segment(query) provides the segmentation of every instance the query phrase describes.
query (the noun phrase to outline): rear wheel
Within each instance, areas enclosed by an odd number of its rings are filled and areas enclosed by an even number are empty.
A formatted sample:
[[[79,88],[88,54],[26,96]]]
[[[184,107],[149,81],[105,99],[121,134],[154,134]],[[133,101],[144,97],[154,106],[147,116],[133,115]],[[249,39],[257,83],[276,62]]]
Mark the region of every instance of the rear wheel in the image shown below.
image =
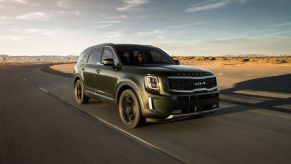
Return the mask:
[[[74,92],[75,98],[77,102],[77,103],[81,104],[85,104],[88,103],[90,98],[85,95],[84,92],[84,85],[82,81],[81,80],[77,80],[74,86]]]
[[[128,128],[134,128],[145,122],[144,120],[145,120],[142,116],[141,112],[140,107],[139,101],[136,95],[132,90],[128,89],[124,91],[123,91],[119,99],[119,114],[122,121]]]

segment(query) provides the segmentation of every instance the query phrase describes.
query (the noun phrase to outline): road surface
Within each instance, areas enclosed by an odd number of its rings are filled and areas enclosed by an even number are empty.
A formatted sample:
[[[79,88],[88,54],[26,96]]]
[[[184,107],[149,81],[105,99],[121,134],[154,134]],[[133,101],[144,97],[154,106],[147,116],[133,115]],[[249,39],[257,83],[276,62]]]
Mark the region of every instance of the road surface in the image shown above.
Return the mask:
[[[152,123],[137,129],[126,129],[118,118],[117,108],[99,101],[93,101],[86,105],[77,105],[74,100],[73,93],[72,78],[43,72],[41,64],[32,66],[12,66],[0,69],[0,163],[115,163],[291,163],[291,157],[291,78],[290,74],[252,80],[241,83],[232,88],[221,91],[222,109],[215,114],[178,121],[161,123]]]

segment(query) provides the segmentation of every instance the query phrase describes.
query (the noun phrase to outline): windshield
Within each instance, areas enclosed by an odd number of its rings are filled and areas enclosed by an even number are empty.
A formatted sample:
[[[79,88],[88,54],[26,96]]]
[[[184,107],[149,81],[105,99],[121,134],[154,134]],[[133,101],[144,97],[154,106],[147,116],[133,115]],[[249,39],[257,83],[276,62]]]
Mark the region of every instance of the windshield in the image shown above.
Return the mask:
[[[158,48],[146,46],[120,45],[116,45],[115,47],[119,57],[123,65],[134,65],[153,64],[175,64],[174,60],[167,54],[165,52]]]

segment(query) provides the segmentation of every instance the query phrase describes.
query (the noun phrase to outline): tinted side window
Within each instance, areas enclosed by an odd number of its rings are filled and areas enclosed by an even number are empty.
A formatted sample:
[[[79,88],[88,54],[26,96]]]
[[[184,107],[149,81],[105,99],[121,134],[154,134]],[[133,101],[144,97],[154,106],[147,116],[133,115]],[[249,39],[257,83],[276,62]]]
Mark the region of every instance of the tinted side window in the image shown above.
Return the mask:
[[[84,54],[82,56],[81,62],[84,64],[86,64],[88,59],[89,54],[89,50],[88,49],[83,52]]]
[[[94,48],[90,51],[88,60],[88,64],[95,64],[100,63],[101,53],[102,48],[98,47],[99,48]]]
[[[80,55],[78,59],[78,63],[82,63],[83,58],[84,54],[84,50]]]
[[[112,59],[113,59],[116,64],[117,60],[111,48],[105,47],[103,52],[102,59],[102,60],[111,58]]]
[[[152,59],[154,63],[165,63],[169,60],[165,57],[167,56],[162,55],[159,53],[155,51],[151,51],[150,54],[151,52]]]

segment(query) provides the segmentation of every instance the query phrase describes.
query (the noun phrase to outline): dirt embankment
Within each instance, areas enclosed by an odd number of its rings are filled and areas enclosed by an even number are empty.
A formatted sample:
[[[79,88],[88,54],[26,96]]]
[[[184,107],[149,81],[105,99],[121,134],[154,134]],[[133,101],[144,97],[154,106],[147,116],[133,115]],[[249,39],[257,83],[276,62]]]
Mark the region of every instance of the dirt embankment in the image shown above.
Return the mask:
[[[73,74],[74,70],[74,67],[75,63],[69,63],[65,64],[61,64],[50,66],[50,69],[57,71],[59,71],[63,73],[69,74]]]
[[[182,64],[189,65],[210,65],[208,64],[215,65],[229,65],[246,64],[250,63],[254,64],[271,65],[284,64],[286,65],[291,64],[291,56],[247,56],[245,57],[241,56],[236,57],[230,56],[207,57],[201,56],[191,56],[193,57],[185,56],[175,56],[172,58],[179,60]]]

